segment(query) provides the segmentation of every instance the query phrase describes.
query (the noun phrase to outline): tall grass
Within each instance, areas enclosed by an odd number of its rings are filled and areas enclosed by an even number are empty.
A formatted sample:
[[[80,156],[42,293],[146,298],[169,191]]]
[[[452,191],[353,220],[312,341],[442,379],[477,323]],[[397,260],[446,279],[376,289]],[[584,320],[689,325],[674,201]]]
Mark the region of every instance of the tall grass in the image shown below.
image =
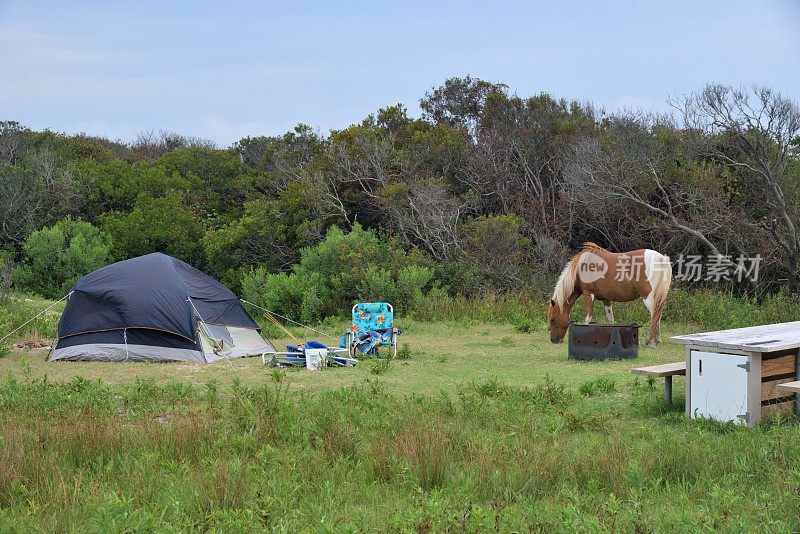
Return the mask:
[[[483,322],[501,322],[517,316],[543,316],[547,308],[548,299],[528,296],[487,294],[481,297],[469,298],[459,296],[453,297],[442,291],[435,290],[419,300],[417,306],[407,314],[417,320],[426,321],[448,321],[469,320]]]
[[[666,324],[697,325],[702,328],[715,329],[735,328],[762,324],[800,320],[800,297],[781,293],[771,295],[758,302],[755,298],[739,297],[729,293],[704,289],[694,291],[674,288],[670,291],[663,320]],[[483,322],[511,322],[521,331],[527,332],[547,327],[545,318],[550,296],[541,295],[537,296],[487,295],[479,298],[469,299],[442,294],[423,299],[415,310],[409,314],[417,320],[430,321],[452,321],[467,320]],[[616,322],[634,322],[645,324],[649,322],[649,314],[640,299],[632,302],[614,304]],[[582,322],[585,312],[585,304],[581,299],[573,309],[573,318]],[[593,316],[599,321],[606,321],[601,304],[595,303]]]
[[[314,395],[290,394],[284,385],[209,384],[203,387],[143,382],[113,387],[81,379],[63,384],[5,379],[0,390],[0,530],[81,531],[197,530],[244,531],[280,530],[479,531],[661,531],[665,530],[792,531],[800,527],[800,427],[792,421],[778,420],[757,429],[686,421],[680,410],[664,410],[658,389],[594,382],[571,389],[545,378],[532,388],[515,388],[494,380],[462,385],[455,396],[395,397],[376,381]],[[622,387],[632,400],[631,408],[599,402],[604,395],[616,395]]]
[[[800,297],[779,293],[768,296],[760,301],[723,292],[708,290],[688,291],[674,287],[670,292],[663,321],[668,324],[697,325],[711,329],[733,328],[768,323],[792,321],[800,319]],[[421,321],[438,322],[511,322],[522,332],[530,332],[547,328],[545,317],[550,299],[545,295],[507,295],[487,294],[476,298],[454,297],[438,289],[420,298],[415,307],[403,316]],[[13,295],[11,301],[0,305],[0,338],[40,312],[53,302],[24,295]],[[57,322],[64,303],[59,303],[54,308],[25,327],[13,337],[14,341],[30,336],[52,338],[56,336]],[[642,302],[638,300],[630,303],[615,303],[615,317],[618,322],[635,322],[646,324],[650,318]],[[347,309],[340,316],[328,318],[316,325],[315,329],[335,336],[342,332],[342,321],[348,321]],[[255,316],[267,338],[283,338],[286,334],[261,317]],[[296,325],[286,324],[287,328],[297,337],[302,339],[319,335]],[[579,301],[573,311],[573,318],[582,321],[585,309],[583,301]],[[594,313],[597,320],[605,321],[604,313],[600,305],[596,303]],[[325,338],[330,344],[336,341]]]

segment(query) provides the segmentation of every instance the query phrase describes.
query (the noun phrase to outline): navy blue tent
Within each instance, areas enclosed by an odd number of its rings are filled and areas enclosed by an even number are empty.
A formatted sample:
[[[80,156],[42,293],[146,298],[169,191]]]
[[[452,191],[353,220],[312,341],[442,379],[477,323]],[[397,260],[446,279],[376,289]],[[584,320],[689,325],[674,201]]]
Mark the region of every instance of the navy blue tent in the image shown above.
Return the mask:
[[[209,362],[224,358],[259,355],[276,351],[260,336],[258,326],[235,295],[218,281],[181,261],[159,252],[108,265],[79,279],[69,295],[66,306],[58,325],[58,340],[48,360],[153,361],[194,361]]]

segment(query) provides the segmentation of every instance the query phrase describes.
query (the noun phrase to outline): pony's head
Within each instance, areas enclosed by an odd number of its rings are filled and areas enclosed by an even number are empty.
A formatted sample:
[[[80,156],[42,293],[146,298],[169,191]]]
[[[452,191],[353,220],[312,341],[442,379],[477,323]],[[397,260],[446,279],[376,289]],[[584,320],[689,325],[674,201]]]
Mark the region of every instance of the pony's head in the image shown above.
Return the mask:
[[[557,302],[553,299],[551,299],[549,308],[547,313],[547,317],[549,325],[550,339],[552,343],[559,343],[563,341],[569,326],[570,316],[570,310],[565,306],[559,306]]]
[[[572,257],[567,263],[560,274],[553,293],[547,315],[550,333],[550,339],[552,343],[560,343],[565,336],[569,326],[570,316],[576,290],[577,266],[583,253],[600,248],[592,243],[586,243],[581,251]]]

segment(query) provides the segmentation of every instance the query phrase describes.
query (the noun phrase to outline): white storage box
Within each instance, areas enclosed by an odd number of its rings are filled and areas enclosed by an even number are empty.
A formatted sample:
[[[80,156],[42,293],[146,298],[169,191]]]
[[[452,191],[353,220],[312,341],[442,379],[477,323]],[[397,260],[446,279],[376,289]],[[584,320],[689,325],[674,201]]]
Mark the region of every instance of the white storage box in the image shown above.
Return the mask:
[[[325,363],[327,355],[327,348],[305,348],[306,366],[309,370],[321,370]]]

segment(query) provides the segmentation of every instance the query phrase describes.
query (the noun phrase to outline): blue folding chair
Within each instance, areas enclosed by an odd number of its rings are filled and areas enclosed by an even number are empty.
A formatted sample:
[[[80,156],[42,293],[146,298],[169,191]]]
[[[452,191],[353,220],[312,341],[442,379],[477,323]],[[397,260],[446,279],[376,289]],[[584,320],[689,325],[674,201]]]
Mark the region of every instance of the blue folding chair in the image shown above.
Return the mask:
[[[383,302],[359,303],[354,305],[352,309],[352,325],[340,340],[340,347],[347,348],[349,355],[354,356],[356,351],[369,356],[378,357],[378,348],[386,346],[393,346],[393,356],[397,355],[397,337],[401,332],[393,325],[394,311],[391,304]]]

